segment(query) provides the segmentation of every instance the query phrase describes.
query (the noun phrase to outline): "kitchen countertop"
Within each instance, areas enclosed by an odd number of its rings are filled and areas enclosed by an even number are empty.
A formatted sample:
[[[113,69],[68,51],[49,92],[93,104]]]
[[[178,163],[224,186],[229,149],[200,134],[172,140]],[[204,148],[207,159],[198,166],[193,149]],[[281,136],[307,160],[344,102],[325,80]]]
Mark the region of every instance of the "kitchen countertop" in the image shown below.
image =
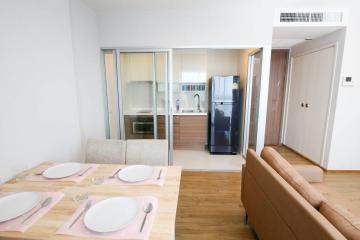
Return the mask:
[[[207,116],[207,112],[189,112],[185,113],[179,112],[174,112],[173,115],[176,116]],[[124,113],[124,115],[128,115],[145,116],[151,116],[154,114],[150,113],[144,113],[130,112],[126,112],[128,113]],[[164,113],[160,112],[158,112],[157,115],[165,115]]]
[[[197,112],[180,112],[182,111],[176,112],[176,109],[173,113],[173,115],[180,116],[207,116],[207,111]],[[132,111],[127,111],[123,114],[126,115],[136,115],[151,116],[153,115],[150,109],[150,112],[145,112],[142,110],[136,110]],[[157,115],[165,115],[163,110],[161,110],[157,112]]]
[[[177,115],[181,116],[185,115],[186,117],[187,115],[194,116],[207,116],[207,112],[185,112],[187,113],[179,112],[174,112],[173,115],[174,115],[178,116]]]

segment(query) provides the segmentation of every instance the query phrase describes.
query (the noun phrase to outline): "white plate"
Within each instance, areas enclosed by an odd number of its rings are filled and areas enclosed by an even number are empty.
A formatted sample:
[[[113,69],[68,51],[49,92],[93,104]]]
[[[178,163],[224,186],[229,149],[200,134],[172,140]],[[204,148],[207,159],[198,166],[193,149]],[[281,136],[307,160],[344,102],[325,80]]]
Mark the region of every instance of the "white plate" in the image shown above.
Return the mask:
[[[118,178],[121,180],[128,182],[138,182],[146,180],[152,177],[153,173],[153,167],[144,165],[134,165],[126,167],[125,168],[121,170],[118,174]]]
[[[10,220],[22,215],[26,213],[38,205],[41,200],[41,195],[40,193],[32,192],[20,192],[22,193],[17,193],[5,196],[5,197],[0,198],[0,222],[2,222]]]
[[[79,163],[62,163],[64,164],[59,164],[49,168],[48,169],[44,171],[42,175],[47,178],[54,179],[63,178],[68,177],[77,173],[81,170],[81,166],[83,166]]]
[[[103,233],[107,233],[117,231],[125,228],[128,224],[132,222],[137,215],[139,210],[138,204],[136,199],[127,197],[113,197],[99,202],[89,209],[85,215],[84,219],[84,223],[87,228],[93,231]]]

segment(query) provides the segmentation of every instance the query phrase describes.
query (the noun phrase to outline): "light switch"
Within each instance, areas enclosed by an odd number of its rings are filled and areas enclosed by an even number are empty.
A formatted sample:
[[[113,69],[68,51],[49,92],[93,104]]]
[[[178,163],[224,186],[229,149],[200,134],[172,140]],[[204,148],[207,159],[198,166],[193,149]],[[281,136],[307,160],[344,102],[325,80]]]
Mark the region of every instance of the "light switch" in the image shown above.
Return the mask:
[[[347,77],[343,77],[343,86],[354,86],[354,81],[352,77],[346,76]]]

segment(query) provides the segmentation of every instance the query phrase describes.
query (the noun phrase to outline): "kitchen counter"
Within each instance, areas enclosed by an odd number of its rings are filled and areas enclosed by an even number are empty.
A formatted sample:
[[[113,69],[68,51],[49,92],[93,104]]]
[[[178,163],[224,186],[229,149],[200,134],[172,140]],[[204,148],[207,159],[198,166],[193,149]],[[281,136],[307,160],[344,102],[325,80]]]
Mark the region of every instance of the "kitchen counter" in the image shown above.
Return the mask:
[[[188,116],[186,115],[195,116],[207,116],[207,112],[206,111],[200,112],[183,112],[179,111],[179,112],[174,111],[173,114],[174,115],[183,115]],[[134,111],[128,111],[130,112],[125,112],[124,115],[138,115],[150,116],[154,115],[150,112]],[[166,114],[162,111],[158,111],[157,114],[158,115],[164,115]]]
[[[207,116],[207,112],[174,112],[173,115],[182,115],[180,116],[184,115],[197,116]]]

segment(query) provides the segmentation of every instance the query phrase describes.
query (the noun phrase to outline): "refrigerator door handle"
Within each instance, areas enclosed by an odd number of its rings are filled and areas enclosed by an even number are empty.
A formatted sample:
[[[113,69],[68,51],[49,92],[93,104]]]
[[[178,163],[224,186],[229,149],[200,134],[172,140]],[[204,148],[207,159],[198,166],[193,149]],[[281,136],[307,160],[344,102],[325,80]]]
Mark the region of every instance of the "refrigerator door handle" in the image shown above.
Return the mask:
[[[213,104],[218,105],[233,105],[233,102],[213,102]]]

